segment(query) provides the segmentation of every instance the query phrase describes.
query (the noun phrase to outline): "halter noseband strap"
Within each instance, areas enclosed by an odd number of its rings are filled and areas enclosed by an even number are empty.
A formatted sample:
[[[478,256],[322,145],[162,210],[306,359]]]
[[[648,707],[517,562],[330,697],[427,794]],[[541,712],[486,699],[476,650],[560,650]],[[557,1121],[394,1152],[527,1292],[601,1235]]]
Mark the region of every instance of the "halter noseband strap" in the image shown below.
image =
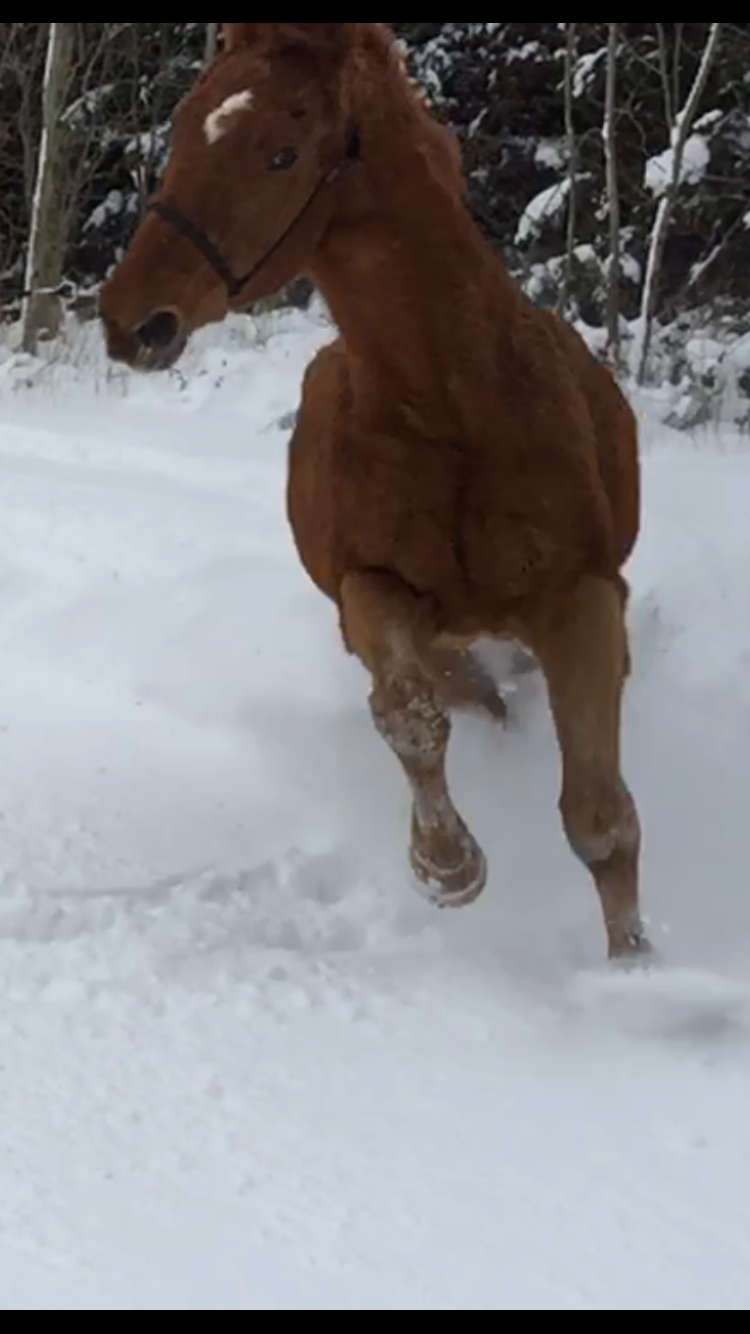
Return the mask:
[[[244,275],[236,275],[227,259],[204,231],[188,216],[175,206],[156,198],[148,204],[147,209],[168,223],[189,241],[211,266],[226,288],[230,299],[235,299],[266,266],[310,210],[321,193],[361,159],[361,145],[359,128],[355,127],[350,132],[344,157],[332,168],[322,175],[305,203],[274,243]]]

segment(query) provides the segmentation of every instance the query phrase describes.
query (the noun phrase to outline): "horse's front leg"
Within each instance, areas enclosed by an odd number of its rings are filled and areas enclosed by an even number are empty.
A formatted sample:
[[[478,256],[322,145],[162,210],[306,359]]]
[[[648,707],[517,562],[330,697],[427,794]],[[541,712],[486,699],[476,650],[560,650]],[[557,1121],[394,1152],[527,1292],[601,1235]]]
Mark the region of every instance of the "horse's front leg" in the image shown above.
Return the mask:
[[[450,733],[449,712],[422,663],[420,649],[430,641],[430,625],[423,601],[396,577],[378,573],[358,572],[347,575],[342,586],[342,627],[347,645],[369,671],[372,679],[371,710],[375,726],[399,760],[413,795],[411,864],[421,892],[439,907],[461,907],[472,903],[486,886],[487,868],[484,854],[453,804],[446,779],[446,759]]]
[[[547,681],[562,756],[563,784],[560,805],[564,826],[571,848],[589,870],[600,898],[610,957],[618,960],[649,957],[652,951],[642,921],[639,891],[641,828],[635,801],[623,778],[621,766],[621,714],[623,687],[629,667],[629,653],[621,589],[607,580],[584,577],[563,603],[545,609],[536,624],[536,647]]]

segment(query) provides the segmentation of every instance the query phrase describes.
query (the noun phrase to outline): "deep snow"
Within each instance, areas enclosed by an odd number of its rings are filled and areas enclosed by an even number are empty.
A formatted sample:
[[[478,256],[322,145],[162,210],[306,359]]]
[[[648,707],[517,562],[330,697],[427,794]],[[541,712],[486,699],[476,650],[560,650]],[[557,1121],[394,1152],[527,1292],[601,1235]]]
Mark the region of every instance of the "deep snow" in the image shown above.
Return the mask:
[[[301,368],[327,329],[298,315],[280,318],[263,346],[253,347],[239,322],[198,342],[178,376],[144,380],[105,371],[89,332],[79,365],[40,366],[5,357],[0,382],[0,1310],[293,1309],[744,1310],[750,1302],[750,745],[750,452],[730,434],[694,440],[644,423],[645,529],[632,569],[634,676],[627,699],[625,762],[645,820],[644,903],[663,964],[651,976],[609,976],[594,891],[566,848],[557,816],[558,761],[544,692],[537,677],[520,682],[517,730],[503,735],[477,718],[458,721],[450,761],[457,796],[491,857],[491,884],[480,904],[460,915],[436,914],[413,893],[405,870],[408,800],[398,770],[369,723],[364,673],[341,650],[334,616],[298,568],[283,512],[287,430],[278,422],[296,406]]]

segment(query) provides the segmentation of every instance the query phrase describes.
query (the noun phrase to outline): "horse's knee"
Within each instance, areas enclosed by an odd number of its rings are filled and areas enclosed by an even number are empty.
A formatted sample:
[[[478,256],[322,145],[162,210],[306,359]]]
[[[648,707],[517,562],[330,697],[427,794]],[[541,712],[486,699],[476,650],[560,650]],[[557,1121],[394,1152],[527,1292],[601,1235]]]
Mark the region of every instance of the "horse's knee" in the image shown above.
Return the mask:
[[[624,783],[610,784],[595,782],[579,789],[565,787],[560,802],[560,811],[566,835],[572,850],[582,863],[591,868],[609,862],[616,854],[637,857],[641,839],[640,821],[633,798]]]
[[[376,729],[394,752],[405,759],[426,758],[444,753],[448,743],[450,732],[450,719],[432,686],[419,671],[403,673],[386,681],[377,681],[370,696],[370,709]]]

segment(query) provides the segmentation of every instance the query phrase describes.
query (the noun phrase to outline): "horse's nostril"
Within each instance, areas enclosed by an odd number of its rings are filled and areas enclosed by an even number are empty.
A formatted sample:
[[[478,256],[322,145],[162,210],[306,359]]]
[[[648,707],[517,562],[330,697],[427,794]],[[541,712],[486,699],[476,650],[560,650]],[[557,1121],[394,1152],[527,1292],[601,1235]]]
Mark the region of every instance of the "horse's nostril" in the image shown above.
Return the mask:
[[[168,348],[177,340],[179,333],[179,325],[177,317],[171,311],[160,311],[147,318],[136,330],[136,335],[141,344],[150,351],[160,351]]]

